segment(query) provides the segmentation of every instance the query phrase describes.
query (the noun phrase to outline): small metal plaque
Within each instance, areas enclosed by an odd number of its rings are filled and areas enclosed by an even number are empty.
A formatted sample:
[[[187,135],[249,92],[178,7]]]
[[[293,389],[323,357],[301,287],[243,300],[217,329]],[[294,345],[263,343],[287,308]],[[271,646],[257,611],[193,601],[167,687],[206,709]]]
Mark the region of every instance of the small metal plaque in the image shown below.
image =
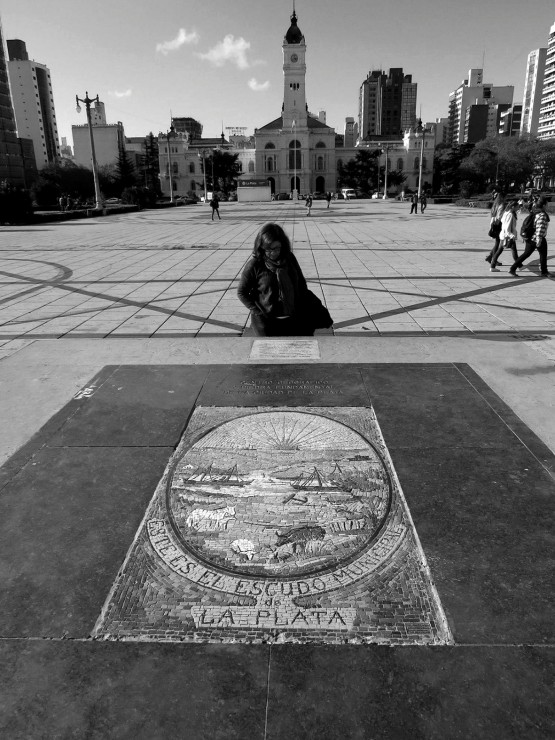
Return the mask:
[[[254,340],[249,358],[251,360],[276,360],[280,361],[289,360],[319,360],[320,356],[319,345],[317,339],[305,340],[292,340],[270,339],[268,340]]]

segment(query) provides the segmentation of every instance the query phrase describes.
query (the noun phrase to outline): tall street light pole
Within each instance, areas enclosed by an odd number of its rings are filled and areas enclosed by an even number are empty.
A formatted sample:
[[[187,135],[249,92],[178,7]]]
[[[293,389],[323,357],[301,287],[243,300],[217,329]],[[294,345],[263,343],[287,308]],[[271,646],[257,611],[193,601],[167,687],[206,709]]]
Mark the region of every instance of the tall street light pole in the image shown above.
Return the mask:
[[[170,140],[175,137],[175,129],[172,122],[169,130],[166,132],[165,137],[167,142],[168,164],[169,185],[170,189],[170,202],[174,204],[174,200],[173,177],[172,172],[171,151]]]
[[[388,185],[387,181],[388,173],[388,158],[389,144],[384,144],[385,160],[384,184],[384,192],[383,199],[388,199]],[[378,187],[379,189],[379,182]]]
[[[417,195],[420,200],[422,189],[423,163],[424,149],[425,133],[425,129],[422,124],[422,122],[420,119],[418,128],[420,131],[422,137],[421,142],[421,148],[419,164],[419,173],[418,190]]]
[[[90,99],[86,91],[85,99],[80,99],[76,94],[76,109],[79,114],[81,110],[80,102],[85,104],[90,138],[91,154],[91,158],[95,192],[95,207],[98,211],[103,208],[103,206],[100,189],[94,143],[93,131],[90,108],[92,102],[100,103],[98,95],[94,99]]]
[[[198,156],[202,162],[203,175],[204,187],[204,201],[207,202],[207,193],[206,172],[205,159],[206,155],[206,151],[207,150],[203,149],[198,152]]]

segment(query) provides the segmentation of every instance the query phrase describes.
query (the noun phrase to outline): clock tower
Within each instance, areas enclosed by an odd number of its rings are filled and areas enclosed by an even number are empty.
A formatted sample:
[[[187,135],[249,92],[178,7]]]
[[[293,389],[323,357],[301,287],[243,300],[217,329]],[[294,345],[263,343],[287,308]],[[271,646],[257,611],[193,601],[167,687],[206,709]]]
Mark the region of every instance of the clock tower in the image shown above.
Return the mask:
[[[282,48],[283,48],[284,93],[283,104],[283,130],[291,130],[294,121],[297,129],[307,127],[306,93],[305,85],[306,67],[305,61],[306,47],[304,36],[297,25],[297,17],[294,9],[291,18],[291,25],[285,36]]]

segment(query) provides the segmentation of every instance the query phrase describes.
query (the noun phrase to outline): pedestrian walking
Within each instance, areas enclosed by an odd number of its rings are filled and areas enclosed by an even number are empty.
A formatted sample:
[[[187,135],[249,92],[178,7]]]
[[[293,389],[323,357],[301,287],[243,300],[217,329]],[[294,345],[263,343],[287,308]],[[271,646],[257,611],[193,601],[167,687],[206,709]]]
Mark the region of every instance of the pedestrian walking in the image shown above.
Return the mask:
[[[485,261],[491,263],[493,255],[498,249],[500,245],[501,219],[505,208],[505,198],[504,193],[494,192],[494,198],[490,213],[490,225],[488,235],[495,240],[494,245],[489,254],[486,256]],[[498,261],[496,265],[502,265]]]
[[[305,203],[307,211],[305,215],[310,216],[311,214],[311,209],[313,201],[312,197],[309,193],[306,197]]]
[[[427,199],[425,193],[422,193],[420,199],[420,212],[423,214],[427,206]]]
[[[212,210],[212,216],[211,220],[214,220],[214,216],[215,212],[218,216],[218,219],[222,220],[221,219],[219,212],[219,200],[216,194],[213,194],[213,195],[210,201],[210,205]]]
[[[550,219],[545,209],[547,201],[545,197],[540,196],[537,200],[530,214],[533,218],[533,229],[531,226],[529,231],[525,231],[528,227],[528,217],[524,221],[520,232],[525,240],[525,249],[522,255],[514,262],[509,271],[512,276],[516,277],[516,270],[520,268],[526,259],[537,249],[539,254],[540,262],[540,272],[543,277],[550,277],[547,267],[547,255],[548,249],[546,236]]]
[[[327,207],[328,209],[330,208],[330,204],[332,199],[332,195],[330,191],[329,190],[326,194]]]
[[[499,247],[493,252],[491,262],[490,271],[497,271],[498,258],[506,247],[511,248],[513,259],[514,262],[518,259],[518,254],[516,245],[517,235],[517,203],[511,200],[506,206],[501,217],[501,228],[499,236]]]
[[[411,209],[410,214],[414,213],[417,214],[418,210],[418,195],[419,194],[415,193],[411,196]]]
[[[251,311],[251,323],[256,336],[313,336],[314,332],[306,318],[302,314],[302,303],[308,289],[304,275],[291,249],[290,240],[280,226],[274,223],[268,223],[257,233],[252,255],[244,267],[237,290],[238,299]]]
[[[64,195],[61,195],[58,200],[60,211],[63,212],[66,210],[66,199]]]

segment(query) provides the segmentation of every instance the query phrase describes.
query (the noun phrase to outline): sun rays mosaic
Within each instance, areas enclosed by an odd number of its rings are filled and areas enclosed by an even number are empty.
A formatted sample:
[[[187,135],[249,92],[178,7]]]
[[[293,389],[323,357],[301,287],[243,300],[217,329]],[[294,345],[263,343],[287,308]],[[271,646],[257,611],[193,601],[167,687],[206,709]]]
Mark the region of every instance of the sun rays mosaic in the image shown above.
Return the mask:
[[[451,641],[445,618],[372,408],[257,408],[197,407],[151,501],[144,520],[95,628],[95,636],[110,639],[217,641],[375,642],[440,644]]]

